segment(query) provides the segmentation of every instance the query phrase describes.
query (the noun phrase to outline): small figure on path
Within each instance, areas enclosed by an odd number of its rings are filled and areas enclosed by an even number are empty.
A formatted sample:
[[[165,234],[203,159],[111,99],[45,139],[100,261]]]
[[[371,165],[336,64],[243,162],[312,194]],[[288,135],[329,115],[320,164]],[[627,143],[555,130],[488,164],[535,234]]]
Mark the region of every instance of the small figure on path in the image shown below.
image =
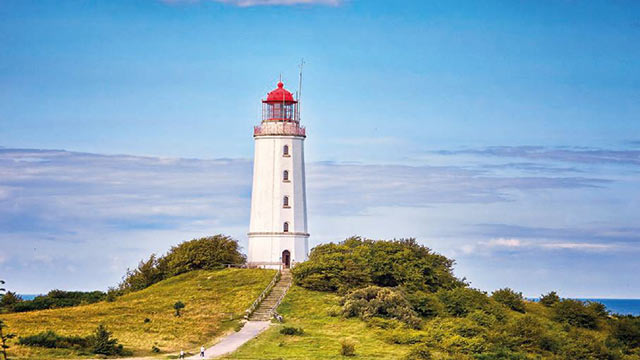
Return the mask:
[[[205,357],[205,347],[203,346],[201,346],[200,353],[200,357],[203,358]]]
[[[183,350],[180,351],[179,359],[183,359],[185,358],[185,354]]]

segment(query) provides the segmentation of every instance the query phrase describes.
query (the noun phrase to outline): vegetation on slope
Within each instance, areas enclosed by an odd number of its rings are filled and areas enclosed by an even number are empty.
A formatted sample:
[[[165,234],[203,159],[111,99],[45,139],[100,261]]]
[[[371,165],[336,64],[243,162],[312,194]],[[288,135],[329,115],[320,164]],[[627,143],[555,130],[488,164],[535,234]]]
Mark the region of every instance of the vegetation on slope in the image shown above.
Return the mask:
[[[162,352],[172,352],[196,348],[203,344],[208,344],[224,332],[235,327],[244,314],[245,310],[265,288],[274,275],[274,271],[255,269],[226,269],[222,270],[203,270],[193,271],[164,280],[143,290],[134,292],[118,297],[113,301],[67,308],[9,314],[2,316],[9,329],[20,337],[34,335],[51,330],[62,336],[85,336],[94,332],[98,325],[103,324],[123,346],[137,356],[156,354],[151,348],[156,347]],[[73,349],[49,349],[18,345],[17,338],[12,340],[10,351],[11,359],[81,358],[81,352]],[[180,311],[180,317],[175,316],[174,304],[180,300],[186,307]]]
[[[346,344],[353,345],[355,354],[358,358],[417,359],[489,359],[625,360],[640,359],[640,318],[610,316],[601,304],[559,298],[554,292],[546,295],[541,303],[526,302],[520,293],[507,288],[498,290],[491,295],[472,288],[452,275],[453,261],[436,254],[412,240],[384,241],[375,242],[352,237],[339,244],[320,245],[313,250],[308,262],[299,265],[293,271],[295,284],[278,311],[283,315],[287,326],[301,328],[304,332],[298,336],[280,335],[278,327],[269,330],[231,355],[228,359],[319,359],[342,358]]]
[[[238,242],[230,237],[218,234],[213,236],[190,240],[173,247],[163,256],[158,257],[153,253],[148,260],[141,261],[136,269],[128,270],[123,280],[115,292],[119,294],[140,290],[167,278],[195,270],[210,270],[219,269],[229,264],[241,265],[246,262],[246,257],[241,253]]]

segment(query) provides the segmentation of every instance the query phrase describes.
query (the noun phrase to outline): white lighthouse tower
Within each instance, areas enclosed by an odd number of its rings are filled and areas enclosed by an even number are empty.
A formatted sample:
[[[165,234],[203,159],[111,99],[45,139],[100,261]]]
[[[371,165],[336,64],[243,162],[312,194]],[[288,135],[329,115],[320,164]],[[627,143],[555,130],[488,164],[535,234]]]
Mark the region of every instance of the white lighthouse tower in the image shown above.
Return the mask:
[[[289,268],[294,263],[306,260],[308,255],[308,241],[304,153],[305,128],[300,125],[298,103],[290,92],[285,89],[283,83],[279,82],[276,89],[269,93],[263,102],[262,123],[254,128],[255,150],[249,239],[248,260],[249,265],[267,268]]]

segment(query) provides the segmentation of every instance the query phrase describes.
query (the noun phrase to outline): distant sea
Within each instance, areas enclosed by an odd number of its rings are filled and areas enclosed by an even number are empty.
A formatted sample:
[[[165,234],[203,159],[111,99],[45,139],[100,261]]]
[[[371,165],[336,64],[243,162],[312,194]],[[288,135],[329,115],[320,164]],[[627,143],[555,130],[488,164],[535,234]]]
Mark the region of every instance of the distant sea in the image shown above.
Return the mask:
[[[589,298],[580,298],[576,300],[584,301],[597,302],[601,303],[606,306],[610,313],[615,314],[640,316],[640,299],[611,299]],[[529,298],[528,300],[536,301],[540,300],[537,298]]]
[[[577,300],[597,302],[604,304],[611,313],[616,313],[624,315],[629,315],[640,316],[640,299],[600,299],[594,298],[588,299],[585,298]],[[32,294],[21,294],[20,296],[25,300],[30,300],[34,299],[38,295]],[[530,300],[536,301],[539,299],[531,299]]]

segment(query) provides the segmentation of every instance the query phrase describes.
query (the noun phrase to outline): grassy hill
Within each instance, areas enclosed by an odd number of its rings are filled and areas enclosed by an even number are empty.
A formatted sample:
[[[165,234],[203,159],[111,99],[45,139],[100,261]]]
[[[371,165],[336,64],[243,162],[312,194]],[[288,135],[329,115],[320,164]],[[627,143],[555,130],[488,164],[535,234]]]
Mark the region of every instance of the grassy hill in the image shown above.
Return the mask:
[[[522,333],[503,333],[499,326],[481,325],[482,321],[473,315],[463,317],[438,317],[425,320],[421,330],[410,329],[400,326],[393,328],[388,322],[364,321],[357,318],[345,318],[334,313],[340,304],[340,297],[334,294],[308,290],[294,285],[278,310],[284,316],[285,324],[272,327],[224,359],[346,359],[340,353],[341,341],[346,340],[355,345],[356,359],[403,359],[419,344],[425,344],[433,360],[507,359],[512,360],[539,359],[629,359],[640,359],[637,355],[619,357],[599,356],[582,356],[579,348],[558,356],[549,351],[542,355],[526,351],[546,330],[560,338],[546,340],[562,342],[562,337],[577,336],[603,340],[607,337],[607,329],[596,330],[570,329],[580,334],[566,334],[566,326],[552,322],[552,310],[538,303],[525,302],[526,314],[506,310],[506,324],[522,329]],[[523,350],[517,353],[507,352],[480,357],[476,356],[494,337],[507,336],[506,341]],[[283,326],[301,327],[305,333],[301,336],[290,336],[279,333]],[[533,327],[519,326],[529,321],[524,319],[533,319]]]
[[[409,351],[408,347],[399,346],[385,341],[388,331],[378,328],[369,327],[366,322],[356,318],[346,318],[328,315],[339,303],[340,297],[334,294],[309,290],[293,285],[277,311],[284,316],[286,326],[302,327],[305,332],[304,336],[289,336],[278,333],[283,326],[274,326],[224,359],[345,359],[340,354],[341,340],[347,339],[355,344],[358,359],[399,359]]]
[[[198,348],[201,344],[210,345],[215,338],[236,325],[246,309],[269,283],[274,274],[274,270],[246,269],[227,269],[214,271],[194,271],[170,278],[145,289],[122,296],[113,302],[102,302],[86,306],[1,315],[11,331],[21,337],[49,330],[68,336],[75,335],[84,336],[92,333],[99,324],[104,324],[122,344],[136,356],[151,355],[152,346],[157,346],[163,353]],[[81,358],[76,351],[60,349],[48,349],[20,346],[13,341],[9,350],[12,359]],[[181,317],[174,316],[173,303],[180,301],[186,304]]]

